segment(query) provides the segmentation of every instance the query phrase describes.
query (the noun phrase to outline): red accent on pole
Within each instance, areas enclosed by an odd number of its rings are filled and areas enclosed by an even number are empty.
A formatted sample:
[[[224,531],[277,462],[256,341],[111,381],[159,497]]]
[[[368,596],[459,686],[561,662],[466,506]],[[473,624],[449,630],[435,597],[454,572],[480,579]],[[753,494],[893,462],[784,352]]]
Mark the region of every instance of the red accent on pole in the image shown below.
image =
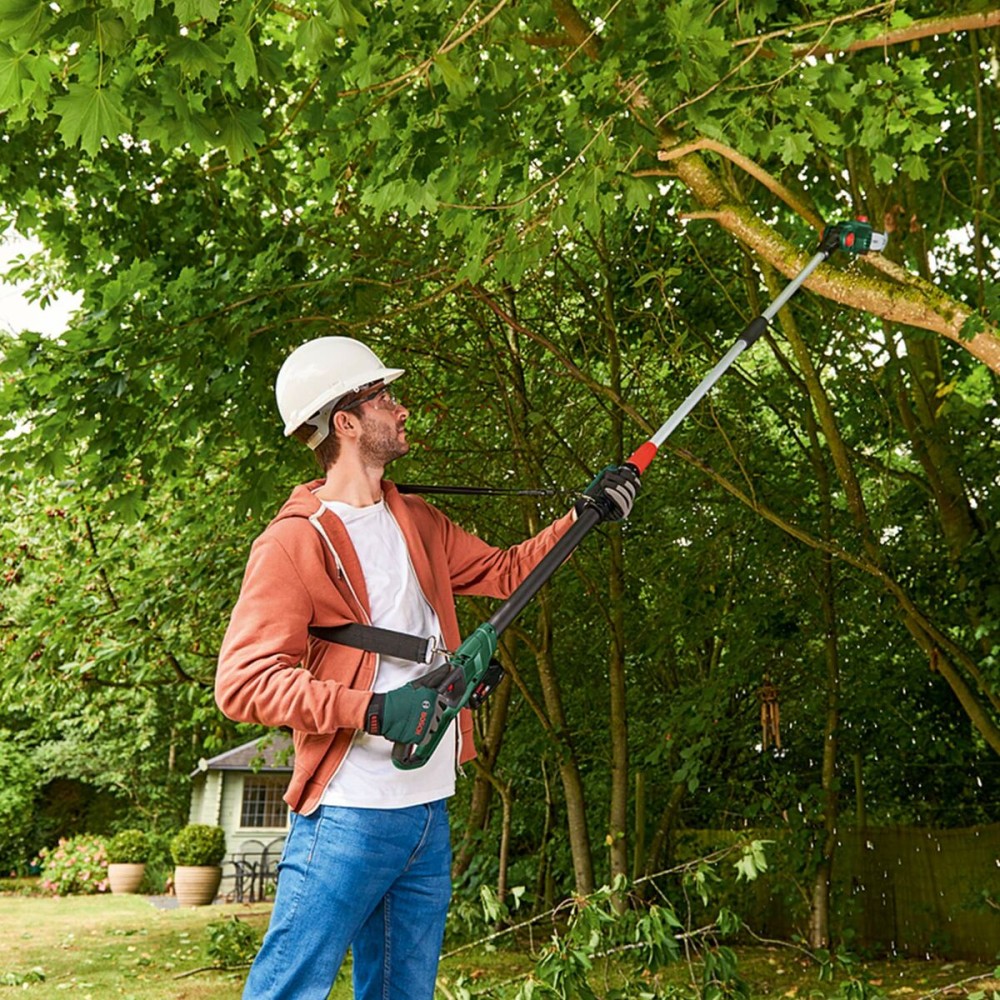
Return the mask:
[[[647,441],[636,449],[630,457],[626,460],[626,464],[632,465],[637,469],[640,474],[644,473],[655,456],[658,450],[657,446],[651,441]]]

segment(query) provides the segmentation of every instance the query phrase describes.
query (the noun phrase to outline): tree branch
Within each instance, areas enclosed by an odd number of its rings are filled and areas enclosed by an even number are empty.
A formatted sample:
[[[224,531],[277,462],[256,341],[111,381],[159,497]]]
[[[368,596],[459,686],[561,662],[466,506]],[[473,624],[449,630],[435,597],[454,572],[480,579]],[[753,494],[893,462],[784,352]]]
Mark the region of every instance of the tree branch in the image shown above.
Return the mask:
[[[892,284],[857,269],[841,270],[827,264],[818,268],[804,286],[825,298],[889,321],[931,331],[955,342],[996,372],[1000,373],[1000,331],[990,326],[968,338],[962,336],[963,325],[973,314],[973,310],[947,295],[935,286],[910,273],[906,286]],[[802,253],[742,206],[719,206],[709,210],[687,213],[687,219],[709,219],[715,221],[787,277],[791,278],[803,268],[809,256]],[[703,164],[697,168],[700,176],[704,170]]]
[[[986,29],[1000,25],[1000,9],[970,14],[961,14],[916,21],[907,26],[885,31],[876,36],[857,40],[844,47],[832,47],[824,45],[803,45],[792,50],[794,56],[801,57],[806,55],[821,56],[835,52],[846,53],[875,48],[887,48],[931,36]]]
[[[815,211],[804,203],[772,175],[752,160],[726,145],[713,139],[703,138],[677,147],[659,150],[656,157],[661,161],[670,161],[703,150],[713,151],[729,160],[749,174],[788,205],[795,212],[812,226],[817,232],[821,232],[824,226],[823,221]]]
[[[887,320],[928,330],[956,342],[993,370],[1000,373],[1000,330],[989,324],[969,337],[963,337],[962,328],[974,311],[930,284],[916,279],[907,286],[891,284],[854,269],[848,272],[838,271],[826,266],[817,270],[806,286],[821,296]],[[748,209],[734,204],[732,197],[697,150],[676,157],[676,176],[705,210],[690,214],[688,218],[711,218],[789,278],[800,271],[807,259]],[[569,0],[560,0],[553,8],[570,39],[595,60],[599,58],[599,49],[590,29]],[[669,151],[680,145],[679,136],[661,124],[659,130],[661,150]],[[959,23],[955,19],[935,22],[939,31]],[[643,96],[632,94],[631,102],[646,101]],[[993,19],[995,13],[978,16]]]
[[[888,10],[894,7],[896,0],[886,0],[875,5],[825,20],[818,20],[797,25],[788,26],[762,35],[758,35],[734,41],[733,47],[759,44],[759,42],[780,38],[787,38],[790,34],[801,33],[817,28],[829,28],[837,24],[861,19],[867,15]]]

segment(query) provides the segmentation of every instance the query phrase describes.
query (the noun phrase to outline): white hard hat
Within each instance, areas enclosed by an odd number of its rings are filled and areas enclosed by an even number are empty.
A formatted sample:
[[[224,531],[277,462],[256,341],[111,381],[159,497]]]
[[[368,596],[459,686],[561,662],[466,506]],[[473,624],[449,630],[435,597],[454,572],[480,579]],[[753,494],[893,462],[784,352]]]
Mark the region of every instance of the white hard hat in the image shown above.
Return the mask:
[[[276,378],[275,391],[279,411],[284,422],[284,435],[289,436],[305,423],[317,425],[317,430],[306,444],[314,449],[328,436],[331,412],[341,398],[370,384],[378,382],[389,383],[403,374],[405,370],[384,368],[378,357],[364,344],[348,337],[331,336],[315,339],[296,348],[284,362]]]

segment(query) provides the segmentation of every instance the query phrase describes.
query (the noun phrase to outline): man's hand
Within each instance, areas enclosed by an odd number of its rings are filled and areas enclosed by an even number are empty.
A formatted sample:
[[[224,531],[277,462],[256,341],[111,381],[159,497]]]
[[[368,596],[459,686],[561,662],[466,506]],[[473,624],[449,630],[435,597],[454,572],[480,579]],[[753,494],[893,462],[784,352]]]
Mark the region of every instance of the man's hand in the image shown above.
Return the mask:
[[[575,508],[578,515],[588,506],[595,506],[599,511],[603,521],[614,521],[628,518],[641,486],[639,476],[632,467],[626,464],[621,466],[608,466],[598,474],[585,490],[583,495],[576,503]]]
[[[366,714],[364,730],[369,734],[382,736],[395,742],[410,744],[417,743],[423,738],[432,719],[432,714],[436,693],[434,688],[416,685],[412,682],[385,693],[377,693],[372,696]]]

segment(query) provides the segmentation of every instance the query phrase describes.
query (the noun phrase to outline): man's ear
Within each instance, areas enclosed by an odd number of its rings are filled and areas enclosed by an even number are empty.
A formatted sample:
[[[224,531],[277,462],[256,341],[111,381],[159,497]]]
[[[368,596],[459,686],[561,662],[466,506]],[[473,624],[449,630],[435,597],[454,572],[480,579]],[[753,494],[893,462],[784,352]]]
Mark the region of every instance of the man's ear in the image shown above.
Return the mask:
[[[342,434],[350,436],[354,433],[358,425],[357,421],[352,414],[346,411],[338,411],[333,414],[331,431],[338,431]]]

